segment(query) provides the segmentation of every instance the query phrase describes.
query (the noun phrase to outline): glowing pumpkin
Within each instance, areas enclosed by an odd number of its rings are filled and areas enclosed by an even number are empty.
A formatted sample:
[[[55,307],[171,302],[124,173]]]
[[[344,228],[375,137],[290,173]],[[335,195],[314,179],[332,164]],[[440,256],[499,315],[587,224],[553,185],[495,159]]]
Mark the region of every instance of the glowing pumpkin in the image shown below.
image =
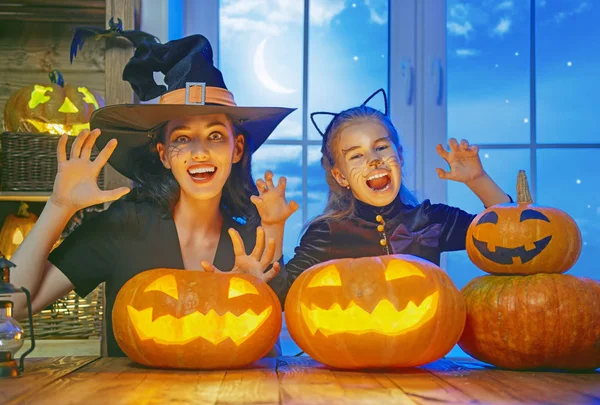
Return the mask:
[[[578,259],[582,249],[582,237],[576,222],[567,214],[559,209],[535,205],[530,194],[525,172],[521,170],[518,179],[517,192],[518,198],[517,203],[500,204],[490,207],[478,215],[472,222],[467,233],[466,247],[470,260],[481,269],[492,274],[523,274],[546,273],[563,273],[570,269]]]
[[[467,308],[467,319],[463,334],[458,344],[468,354],[481,361],[500,367],[512,369],[537,369],[594,370],[600,366],[600,283],[591,279],[563,274],[537,274],[526,276],[484,276],[473,279],[462,290]]]
[[[216,274],[197,271],[187,271],[161,268],[146,271],[138,274],[126,282],[117,295],[112,312],[113,330],[118,345],[131,360],[147,366],[165,368],[206,369],[225,369],[242,367],[258,360],[268,353],[276,342],[282,326],[281,306],[277,297],[268,285],[252,276],[241,274]]]
[[[34,226],[38,218],[35,214],[28,212],[29,207],[26,203],[21,202],[16,214],[10,213],[6,218],[0,232],[0,251],[4,252],[6,258],[10,259],[23,241],[25,237],[31,230]]]
[[[296,279],[287,296],[285,307],[286,322],[291,336],[303,351],[321,363],[334,367],[346,369],[408,367],[422,365],[440,358],[449,352],[459,339],[465,322],[465,306],[462,296],[445,272],[432,263],[413,256],[400,254],[386,256],[331,260],[314,266],[304,272]]]
[[[98,93],[83,86],[79,87],[65,85],[61,73],[53,70],[50,74],[51,84],[35,84],[24,87],[12,94],[5,106],[5,125],[8,132],[46,133],[55,134],[66,134],[75,136],[85,129],[89,129],[89,120],[93,111],[104,106],[104,101]]]

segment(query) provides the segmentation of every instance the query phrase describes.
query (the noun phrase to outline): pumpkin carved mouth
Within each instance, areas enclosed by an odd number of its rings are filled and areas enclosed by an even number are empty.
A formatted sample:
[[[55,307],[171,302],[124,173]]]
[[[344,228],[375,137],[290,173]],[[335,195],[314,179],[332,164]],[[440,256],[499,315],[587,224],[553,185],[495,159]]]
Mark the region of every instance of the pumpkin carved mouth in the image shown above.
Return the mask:
[[[302,302],[301,311],[307,326],[313,335],[319,330],[325,336],[336,334],[356,334],[377,333],[387,335],[400,335],[418,328],[429,320],[435,315],[440,293],[436,291],[428,296],[417,306],[411,299],[403,310],[399,310],[387,299],[380,300],[371,313],[368,312],[353,301],[343,310],[339,304],[335,304],[329,309],[323,309],[313,305],[310,309]]]
[[[128,305],[127,309],[132,323],[141,340],[153,339],[155,343],[172,345],[176,344],[183,345],[196,339],[202,338],[216,345],[227,339],[231,339],[237,346],[252,336],[268,318],[272,311],[272,307],[267,308],[257,315],[251,309],[237,316],[230,312],[220,315],[212,309],[206,315],[197,311],[179,318],[169,315],[164,315],[153,320],[153,308],[147,308],[140,311]]]
[[[488,247],[487,243],[481,241],[472,236],[473,243],[477,250],[486,258],[498,264],[511,265],[513,264],[515,259],[519,257],[521,264],[526,263],[532,260],[542,252],[548,245],[553,236],[550,235],[533,243],[536,247],[530,250],[526,250],[524,245],[514,248],[508,248],[497,246],[495,247],[495,251],[491,251]]]
[[[66,134],[72,136],[78,135],[81,131],[85,130],[89,130],[89,123],[62,124],[45,122],[40,120],[34,119],[27,119],[27,122],[33,126],[38,132],[43,133],[48,133],[57,135],[61,135]]]

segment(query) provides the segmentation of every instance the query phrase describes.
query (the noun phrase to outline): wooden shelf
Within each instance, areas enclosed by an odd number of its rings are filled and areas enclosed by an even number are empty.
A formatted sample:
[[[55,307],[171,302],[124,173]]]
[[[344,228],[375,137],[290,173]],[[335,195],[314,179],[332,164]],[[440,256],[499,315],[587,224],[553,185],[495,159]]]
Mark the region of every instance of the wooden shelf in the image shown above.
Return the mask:
[[[0,192],[0,201],[18,201],[41,202],[47,202],[51,195],[51,192]]]

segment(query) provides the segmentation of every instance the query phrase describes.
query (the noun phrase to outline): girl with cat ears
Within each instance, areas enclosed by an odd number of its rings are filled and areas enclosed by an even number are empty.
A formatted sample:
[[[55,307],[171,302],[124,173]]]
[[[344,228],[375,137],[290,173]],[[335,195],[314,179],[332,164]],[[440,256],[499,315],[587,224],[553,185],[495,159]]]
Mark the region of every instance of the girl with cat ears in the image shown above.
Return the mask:
[[[389,116],[386,93],[383,89],[379,89],[358,106],[337,113],[317,112],[311,114],[311,121],[322,137],[321,162],[329,189],[328,200],[323,213],[309,223],[293,258],[285,266],[294,279],[303,271],[316,264],[328,260],[349,257],[377,256],[391,254],[412,254],[439,265],[441,253],[447,251],[464,250],[467,230],[475,215],[444,204],[432,204],[428,199],[420,203],[402,182],[403,150],[398,133]],[[463,140],[459,143],[451,138],[448,150],[437,144],[436,151],[449,164],[449,171],[436,169],[440,178],[464,183],[479,197],[485,207],[513,201],[485,172],[478,155],[478,148]],[[379,93],[383,98],[385,108],[383,112],[367,105]],[[315,116],[332,116],[331,120],[324,131],[316,124]]]

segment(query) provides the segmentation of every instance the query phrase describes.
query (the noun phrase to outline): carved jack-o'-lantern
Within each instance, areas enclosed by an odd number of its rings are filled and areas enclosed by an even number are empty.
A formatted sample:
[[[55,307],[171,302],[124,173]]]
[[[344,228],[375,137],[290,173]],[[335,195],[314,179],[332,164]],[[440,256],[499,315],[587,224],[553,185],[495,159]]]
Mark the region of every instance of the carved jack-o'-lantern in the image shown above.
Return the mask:
[[[89,120],[94,110],[104,106],[104,101],[98,93],[86,87],[77,87],[69,85],[65,85],[61,73],[53,70],[50,74],[51,84],[35,84],[21,88],[10,97],[5,106],[5,125],[7,131],[14,132],[65,134],[75,136],[85,129],[89,129]]]
[[[457,342],[463,329],[466,315],[463,298],[446,273],[432,263],[413,256],[400,254],[387,256],[332,260],[314,266],[301,274],[293,284],[286,299],[285,310],[286,321],[290,334],[296,343],[309,355],[323,364],[339,368],[359,368],[408,367],[422,365],[443,357]]]
[[[6,218],[0,232],[0,251],[4,253],[6,258],[9,259],[16,251],[27,235],[33,228],[38,218],[35,214],[28,211],[29,206],[25,203],[21,202],[16,214],[10,213]]]
[[[117,295],[112,314],[114,336],[119,346],[130,359],[143,365],[165,368],[211,369],[237,368],[250,364],[267,354],[276,342],[282,323],[281,306],[277,297],[267,284],[251,276],[243,274],[216,274],[197,271],[187,271],[161,268],[146,271],[138,274],[126,282]]]
[[[546,273],[564,273],[576,263],[581,251],[582,239],[580,231],[575,221],[567,214],[559,209],[541,206],[534,204],[530,194],[525,172],[521,170],[518,179],[517,192],[518,198],[517,203],[500,204],[490,207],[478,215],[472,222],[467,232],[466,248],[471,261],[481,269],[492,274],[523,274]]]

